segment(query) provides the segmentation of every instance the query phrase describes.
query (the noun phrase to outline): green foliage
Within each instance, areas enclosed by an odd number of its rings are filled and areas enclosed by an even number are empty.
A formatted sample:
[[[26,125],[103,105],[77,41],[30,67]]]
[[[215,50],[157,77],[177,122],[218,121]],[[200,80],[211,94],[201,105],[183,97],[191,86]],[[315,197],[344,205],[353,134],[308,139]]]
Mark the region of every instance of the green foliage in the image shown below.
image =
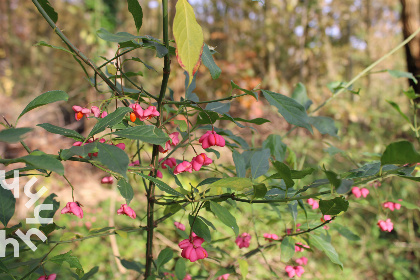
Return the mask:
[[[210,201],[211,210],[216,216],[220,221],[233,230],[235,236],[239,235],[239,228],[236,221],[235,217],[224,207],[219,204],[212,201]]]
[[[110,170],[118,173],[125,178],[128,176],[126,175],[129,162],[129,159],[126,153],[121,149],[115,146],[102,143],[96,143],[98,150],[98,156],[94,159],[98,161]]]
[[[0,142],[6,142],[11,143],[18,142],[22,140],[22,136],[32,130],[32,128],[8,128],[10,129],[1,130],[0,133]]]
[[[205,241],[207,242],[211,242],[211,234],[209,228],[205,222],[197,216],[196,217],[191,215],[189,215],[188,218],[191,229],[197,236],[204,238]]]
[[[319,207],[323,215],[337,215],[343,212],[347,211],[347,210],[349,206],[349,202],[344,199],[344,197],[336,197],[336,198],[329,200],[322,200],[322,198],[319,202]]]
[[[420,162],[420,155],[415,149],[412,143],[407,141],[401,141],[392,143],[387,146],[381,158],[381,165],[390,164],[401,164],[416,163]]]
[[[19,120],[23,115],[32,110],[39,107],[52,103],[59,101],[66,101],[68,100],[68,96],[66,92],[59,90],[55,90],[53,91],[49,91],[42,94],[38,96],[34,99],[26,106],[17,119]]]
[[[145,125],[141,126],[137,126],[131,127],[113,133],[121,137],[136,140],[140,140],[147,143],[159,145],[164,146],[166,141],[170,140],[167,134],[160,129],[152,125]]]
[[[290,261],[290,259],[294,256],[295,250],[295,243],[292,237],[285,236],[281,243],[280,250],[281,248],[281,261],[286,263]]]
[[[100,119],[99,120],[92,129],[90,133],[89,133],[87,137],[88,139],[97,134],[105,130],[106,128],[111,127],[121,122],[125,116],[128,112],[132,111],[132,108],[123,107],[122,108],[118,108],[113,112],[108,115],[104,118]]]
[[[124,179],[120,179],[117,184],[118,188],[119,191],[123,198],[125,198],[127,206],[128,205],[129,205],[134,196],[134,192],[132,187],[128,181]]]
[[[45,123],[36,125],[46,130],[51,133],[62,135],[73,139],[77,141],[83,141],[84,139],[84,137],[77,132],[73,130],[67,129],[60,127],[48,123]]]
[[[175,190],[168,185],[162,181],[153,177],[145,175],[141,173],[137,173],[137,174],[146,179],[155,183],[158,188],[162,191],[175,196],[183,197],[184,195]]]
[[[301,127],[307,128],[312,133],[312,129],[310,125],[308,116],[307,116],[305,108],[303,106],[293,99],[278,93],[273,92],[266,90],[262,90],[264,96],[268,101],[272,105],[276,107],[281,115],[283,116],[288,123]]]
[[[157,270],[159,271],[161,267],[170,261],[173,257],[173,253],[172,249],[168,248],[166,248],[160,252],[157,258],[156,262]]]
[[[72,268],[76,268],[76,272],[79,276],[83,276],[84,272],[83,268],[78,259],[78,258],[72,255],[72,251],[70,251],[68,252],[63,254],[57,255],[53,257],[48,260],[50,262],[56,263],[62,266],[63,262],[67,262],[70,266]]]
[[[339,258],[339,257],[335,249],[330,242],[327,241],[321,237],[316,235],[310,235],[310,244],[320,250],[324,252],[332,262],[338,265],[343,269],[343,265]]]
[[[2,185],[0,188],[0,221],[6,228],[8,223],[13,216],[15,212],[15,208],[16,200],[13,194],[10,190],[6,189]]]
[[[390,242],[415,243],[413,227],[416,216],[407,210],[420,208],[412,201],[413,185],[420,180],[418,176],[420,156],[414,139],[420,139],[417,118],[418,105],[414,102],[418,95],[413,88],[404,90],[391,86],[376,100],[364,100],[377,88],[359,96],[351,96],[355,106],[349,106],[344,93],[360,94],[365,88],[355,90],[355,82],[370,72],[374,66],[408,42],[404,42],[367,68],[363,57],[353,62],[353,54],[347,50],[349,63],[355,69],[366,67],[350,82],[327,82],[339,78],[342,72],[322,78],[322,68],[334,72],[334,61],[315,63],[314,57],[321,60],[325,43],[341,44],[352,40],[344,37],[332,42],[321,20],[316,27],[325,34],[315,40],[312,33],[305,33],[293,46],[293,32],[289,34],[288,52],[273,44],[273,38],[282,38],[285,28],[276,20],[271,27],[266,21],[279,6],[274,2],[264,7],[263,38],[248,40],[241,33],[239,45],[235,36],[229,37],[229,49],[235,57],[223,57],[225,42],[220,40],[222,59],[217,66],[213,58],[215,51],[203,42],[203,38],[217,38],[221,32],[211,27],[203,32],[198,22],[206,22],[208,12],[222,13],[211,4],[196,15],[187,0],[177,1],[173,28],[176,45],[169,38],[168,19],[173,17],[168,10],[168,1],[162,1],[163,24],[143,21],[143,10],[137,0],[128,0],[128,9],[122,14],[116,1],[88,0],[85,6],[96,13],[90,19],[94,27],[78,32],[83,40],[93,42],[90,34],[95,29],[105,49],[86,48],[93,51],[107,53],[102,65],[96,66],[93,60],[76,48],[54,23],[59,18],[47,1],[33,0],[35,5],[69,50],[42,41],[36,44],[72,53],[101,100],[85,99],[110,113],[106,118],[85,117],[78,124],[77,131],[47,123],[37,125],[49,132],[83,142],[52,155],[30,149],[21,138],[32,128],[15,128],[5,119],[4,130],[0,131],[0,140],[11,143],[20,141],[29,155],[17,157],[8,152],[0,160],[4,165],[26,163],[9,169],[4,178],[12,178],[16,169],[22,177],[36,175],[46,177],[45,182],[54,187],[56,178],[49,170],[63,176],[66,165],[65,183],[73,182],[71,200],[85,202],[85,216],[76,229],[74,215],[61,215],[59,222],[37,226],[48,238],[48,242],[36,241],[39,251],[33,252],[21,245],[22,258],[15,262],[9,255],[0,261],[0,278],[33,279],[50,270],[67,279],[115,278],[112,264],[104,267],[115,252],[103,243],[112,235],[117,237],[121,255],[129,259],[120,259],[121,265],[132,271],[126,277],[162,278],[164,273],[174,272],[182,280],[188,273],[201,279],[239,272],[242,278],[283,278],[283,265],[274,262],[279,248],[281,262],[295,262],[295,246],[306,248],[300,242],[310,244],[311,264],[304,269],[316,267],[327,278],[336,275],[335,263],[343,269],[342,278],[352,278],[356,275],[377,275],[398,265],[398,271],[383,277],[407,278],[419,271],[404,255],[395,258],[402,249],[384,253]],[[104,194],[118,190],[127,204],[134,200],[133,208],[139,219],[132,220],[125,216],[110,217],[108,212],[100,209],[116,209],[115,200],[95,201],[103,196],[81,195],[77,175],[71,176],[72,167],[82,164],[96,171],[109,173],[119,181]],[[189,238],[192,232],[205,239],[204,247],[215,262],[205,262],[205,270],[182,258],[174,257],[173,250],[165,245]],[[33,109],[58,101],[68,101],[65,91],[50,91],[39,96],[29,103],[17,119]],[[200,166],[202,144],[197,140],[210,129],[226,140],[225,147],[219,143],[204,150],[213,163]],[[13,217],[16,200],[10,191],[1,188],[0,220],[6,227]],[[142,106],[156,106],[160,116],[129,122],[133,101]],[[224,36],[231,36],[235,14],[250,15],[246,1],[231,8]],[[301,3],[288,3],[282,14],[287,22],[299,23],[300,12],[291,17],[289,12],[310,9]],[[41,203],[53,205],[53,210],[40,212],[42,217],[53,218],[60,206],[55,194],[51,194]],[[403,118],[391,125],[388,121],[395,116],[375,110],[387,101]],[[394,231],[382,233],[375,223],[387,215],[394,222]],[[252,236],[250,249],[238,249],[233,241],[245,232]],[[307,86],[297,83],[290,97],[269,90],[286,88],[295,83],[298,76],[301,81],[308,79]],[[174,54],[185,73],[185,96],[175,80],[184,76],[172,64]],[[352,185],[370,189],[370,194],[358,200],[350,193]],[[385,200],[400,203],[405,211],[379,210]],[[117,14],[122,23],[132,16],[134,20],[125,32],[115,32]],[[392,76],[418,82],[412,73],[385,69]],[[275,232],[281,242],[262,243],[261,232]],[[187,216],[192,231],[173,230],[173,221],[185,222]],[[162,28],[163,39],[147,35],[151,26]],[[27,230],[27,226],[19,223],[4,230],[9,237],[18,229]],[[289,124],[280,123],[268,108],[273,105]],[[361,246],[372,260],[361,262],[357,246]],[[336,103],[328,108],[326,115],[313,115],[335,98]],[[241,20],[252,30],[262,27],[246,17]],[[68,4],[69,12],[83,18],[78,6]],[[252,43],[260,45],[258,52],[251,49],[244,55],[243,49]],[[152,6],[144,6],[145,15],[158,15]],[[180,132],[179,144],[167,135],[174,131]],[[312,132],[312,126],[324,136],[294,129],[301,126]],[[325,85],[334,95],[322,101]],[[57,244],[62,252],[74,250],[57,256],[51,244]],[[321,215],[335,215],[325,227]],[[74,90],[74,81],[79,79],[72,76],[70,85],[59,88]],[[264,266],[255,258],[252,264],[248,259],[256,255],[265,260]],[[408,102],[402,103],[394,92],[401,92]],[[162,168],[160,160],[171,160],[170,167]],[[316,64],[316,83],[308,76],[315,68]],[[382,155],[378,154],[385,140],[389,143]],[[140,161],[130,170],[127,165],[136,158]],[[126,145],[125,151],[113,145],[116,141]],[[274,28],[281,31],[275,36],[266,33]],[[202,61],[209,73],[197,69]],[[391,133],[396,126],[402,131],[397,136]],[[92,269],[85,275],[81,263]],[[92,128],[90,132],[76,132],[84,127]],[[263,93],[264,100],[258,100],[258,89]],[[339,3],[333,13],[342,14]],[[312,102],[321,104],[310,112]],[[159,65],[158,58],[163,58],[163,71]],[[403,134],[405,141],[393,142]],[[179,166],[195,157],[195,162]],[[115,54],[108,57],[111,45]],[[319,8],[314,1],[309,8]],[[60,267],[66,261],[71,267]],[[157,146],[165,147],[166,154]],[[319,257],[319,251],[328,257]],[[83,87],[77,92],[87,92]]]
[[[127,0],[128,4],[128,9],[131,14],[132,14],[136,27],[138,33],[142,25],[143,17],[143,12],[141,7],[137,0]]]
[[[214,61],[213,57],[207,44],[204,44],[202,56],[202,61],[204,65],[208,68],[213,79],[215,79],[219,78],[219,77],[222,72],[222,71],[217,65]]]
[[[252,157],[251,160],[251,174],[253,179],[256,179],[261,176],[267,173],[267,172],[269,168],[269,162],[268,160],[270,156],[270,150],[268,149],[263,149],[265,150],[255,152]]]

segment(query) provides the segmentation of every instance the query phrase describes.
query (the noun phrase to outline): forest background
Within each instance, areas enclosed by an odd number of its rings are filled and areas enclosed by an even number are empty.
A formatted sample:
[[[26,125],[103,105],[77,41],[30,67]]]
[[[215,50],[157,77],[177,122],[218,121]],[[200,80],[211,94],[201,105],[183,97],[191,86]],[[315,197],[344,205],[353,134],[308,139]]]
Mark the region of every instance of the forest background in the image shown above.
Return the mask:
[[[265,1],[265,6],[257,1],[229,0],[190,1],[203,30],[205,42],[219,52],[214,57],[223,74],[219,79],[213,80],[203,67],[199,70],[195,92],[201,99],[222,98],[231,90],[231,79],[246,90],[258,87],[290,95],[298,82],[304,83],[310,99],[317,105],[332,95],[331,89],[335,82],[347,81],[404,40],[401,20],[402,8],[400,1],[382,0]],[[90,130],[94,124],[88,121],[75,122],[71,104],[86,104],[97,99],[99,94],[89,85],[81,68],[66,53],[35,45],[41,40],[53,45],[62,45],[30,1],[6,0],[0,2],[0,114],[14,120],[29,100],[43,92],[54,89],[66,91],[70,97],[69,102],[59,106],[49,106],[29,113],[21,122],[22,126],[46,122],[83,132]],[[414,140],[409,127],[385,100],[390,99],[399,104],[402,111],[408,112],[409,104],[402,91],[408,87],[407,79],[392,77],[386,70],[406,71],[405,49],[401,49],[383,62],[372,73],[359,80],[352,89],[359,94],[348,93],[337,98],[322,109],[322,115],[333,117],[339,130],[338,137],[322,136],[317,132],[312,136],[302,128],[290,132],[299,140],[285,143],[298,154],[304,155],[309,163],[332,165],[337,169],[359,161],[367,153],[380,153],[389,142],[401,139]],[[379,232],[375,223],[368,223],[369,217],[374,218],[376,209],[369,200],[376,200],[373,196],[364,201],[351,201],[350,206],[356,209],[344,214],[349,228],[362,238],[358,241],[341,240],[335,246],[345,266],[343,273],[326,258],[317,258],[303,278],[322,279],[406,279],[419,274],[420,218],[418,210],[398,214],[404,229],[389,236]],[[58,0],[50,1],[60,16],[60,22],[66,22],[64,31],[77,47],[96,62],[104,61],[98,56],[108,53],[113,56],[111,44],[97,37],[96,31],[103,27],[113,33],[120,31],[136,33],[131,16],[127,10],[125,1],[95,0]],[[101,220],[101,215],[120,202],[115,196],[115,188],[100,185],[100,178],[105,175],[76,164],[68,167],[74,184],[79,186],[79,196],[89,208],[98,209],[96,220],[77,222],[66,217],[60,217],[58,223],[68,223],[83,234],[93,228],[114,224],[115,220]],[[112,275],[129,277],[130,271],[115,258],[115,239],[84,240],[84,251],[73,248],[83,265],[90,268],[102,262],[98,279],[107,279]],[[244,114],[252,118],[261,117],[274,120],[278,114],[263,98],[257,103],[252,97],[243,97],[233,104],[230,113]],[[160,1],[140,1],[147,20],[143,22],[142,33],[162,38]],[[38,127],[28,138],[28,145],[52,153],[63,147],[70,147],[72,142],[47,133]],[[251,130],[230,128],[256,146],[260,146],[265,135],[272,133],[285,134],[291,127],[285,122],[274,121],[254,128],[264,137],[258,139]],[[396,180],[385,181],[399,197],[416,203],[419,193],[415,182]],[[269,264],[275,268],[281,257],[274,249],[266,253],[267,261],[255,256],[257,265],[251,275],[265,277]],[[169,83],[176,97],[184,93],[184,74],[180,67],[174,64]],[[70,191],[59,177],[43,179],[42,183],[61,198],[68,197]],[[27,152],[17,144],[6,145],[1,143],[0,154],[8,158],[23,156]],[[150,92],[158,92],[161,78],[142,68]],[[155,246],[177,246],[165,233],[165,229],[160,229],[157,234],[159,240]],[[124,258],[141,260],[143,245],[124,251]],[[144,59],[157,69],[161,62],[150,51]],[[20,199],[16,219],[27,217],[24,201]],[[175,1],[170,1],[170,27],[174,16]],[[99,259],[92,259],[85,251],[97,250]],[[245,226],[248,222],[243,212],[243,219],[237,223]],[[221,155],[222,160],[231,161],[231,155]],[[118,240],[121,247],[127,247],[126,240]],[[273,223],[278,217],[274,212]]]

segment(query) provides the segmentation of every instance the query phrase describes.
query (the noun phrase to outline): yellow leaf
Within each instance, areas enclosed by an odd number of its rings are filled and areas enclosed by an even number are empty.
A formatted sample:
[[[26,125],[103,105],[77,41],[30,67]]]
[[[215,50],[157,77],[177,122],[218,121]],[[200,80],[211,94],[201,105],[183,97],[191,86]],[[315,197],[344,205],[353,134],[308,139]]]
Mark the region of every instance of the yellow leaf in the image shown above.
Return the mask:
[[[127,232],[126,231],[116,230],[115,232],[121,237],[125,239],[127,238]]]
[[[248,273],[248,264],[246,260],[247,259],[238,259],[237,262],[238,260],[240,270],[242,277],[243,280],[245,280]]]
[[[178,62],[182,68],[188,72],[189,76],[188,86],[191,82],[195,73],[200,65],[204,43],[203,34],[201,26],[197,23],[193,9],[187,0],[178,0],[176,7],[176,13],[173,24],[173,32],[176,44],[177,44],[176,53]]]
[[[109,74],[114,75],[116,75],[117,71],[117,68],[112,64],[108,64],[106,67]]]

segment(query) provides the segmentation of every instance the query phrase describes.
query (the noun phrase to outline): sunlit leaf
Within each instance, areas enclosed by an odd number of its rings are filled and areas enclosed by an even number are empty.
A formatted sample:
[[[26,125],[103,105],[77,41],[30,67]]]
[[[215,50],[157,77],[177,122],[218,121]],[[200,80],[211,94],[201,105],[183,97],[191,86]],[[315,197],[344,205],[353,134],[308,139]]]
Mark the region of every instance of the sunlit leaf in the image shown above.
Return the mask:
[[[188,85],[191,83],[192,79],[200,64],[204,43],[204,39],[201,26],[197,23],[193,9],[187,0],[178,0],[176,7],[176,12],[173,24],[173,33],[177,47],[176,49],[177,59],[181,67],[189,73],[189,80]]]

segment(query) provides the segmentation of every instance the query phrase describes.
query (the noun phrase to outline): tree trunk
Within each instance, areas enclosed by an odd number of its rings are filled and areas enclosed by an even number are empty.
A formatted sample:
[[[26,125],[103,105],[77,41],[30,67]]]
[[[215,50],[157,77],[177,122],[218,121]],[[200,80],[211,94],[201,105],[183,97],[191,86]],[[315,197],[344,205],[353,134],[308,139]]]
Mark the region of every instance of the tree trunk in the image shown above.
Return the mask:
[[[403,29],[403,34],[405,39],[417,30],[420,26],[420,0],[400,0],[402,5],[402,13],[401,17]],[[418,35],[405,46],[407,68],[408,72],[410,72],[415,76],[420,76],[420,35]],[[420,93],[420,83],[415,84],[410,78],[409,82],[412,87],[416,93]]]

